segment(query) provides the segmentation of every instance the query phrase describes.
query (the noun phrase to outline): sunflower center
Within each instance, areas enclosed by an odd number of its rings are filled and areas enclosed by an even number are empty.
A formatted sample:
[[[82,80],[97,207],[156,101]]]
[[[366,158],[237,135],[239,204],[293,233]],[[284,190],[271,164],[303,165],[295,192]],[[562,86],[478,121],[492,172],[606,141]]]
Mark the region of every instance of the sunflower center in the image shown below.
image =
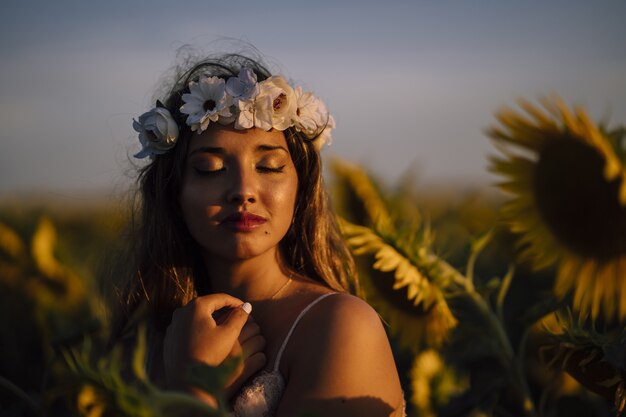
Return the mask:
[[[276,110],[274,111],[279,110],[286,98],[286,94],[282,93],[274,99],[273,104],[273,109]]]
[[[626,253],[626,207],[620,206],[618,198],[619,179],[608,182],[603,175],[605,160],[597,150],[575,138],[551,140],[542,150],[535,169],[534,184],[537,208],[547,225],[562,244],[577,254],[595,258],[601,261],[609,260]]]
[[[214,110],[216,106],[216,102],[214,100],[210,99],[209,99],[204,102],[203,107],[204,111],[212,111]]]

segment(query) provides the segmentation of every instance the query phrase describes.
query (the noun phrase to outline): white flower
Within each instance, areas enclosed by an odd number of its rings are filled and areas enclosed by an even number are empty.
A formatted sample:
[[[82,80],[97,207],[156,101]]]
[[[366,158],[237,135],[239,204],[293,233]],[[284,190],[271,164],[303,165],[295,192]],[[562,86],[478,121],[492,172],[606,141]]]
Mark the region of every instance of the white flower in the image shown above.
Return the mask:
[[[229,118],[233,116],[230,110],[232,99],[226,92],[225,83],[223,79],[216,77],[203,77],[197,82],[190,82],[189,86],[190,92],[182,96],[184,104],[180,109],[181,113],[189,115],[186,121],[193,131],[200,133],[206,129],[211,121],[217,122],[220,117]]]
[[[328,118],[326,126],[321,133],[317,136],[313,142],[316,150],[320,151],[323,146],[332,144],[332,137],[331,132],[336,126],[334,119],[332,115],[328,115]]]
[[[201,133],[206,130],[212,121],[225,125],[234,123],[234,128],[240,130],[257,127],[268,131],[272,129],[283,131],[291,127],[302,133],[303,139],[312,142],[317,151],[323,146],[332,142],[331,130],[335,128],[335,122],[322,101],[310,92],[304,92],[301,87],[293,88],[282,75],[274,76],[257,83],[257,77],[252,69],[242,68],[237,77],[230,77],[226,80],[215,76],[203,75],[198,80],[189,83],[189,93],[182,95],[183,104],[178,111],[187,115],[186,124],[194,131]],[[139,134],[142,150],[134,156],[139,158],[165,153],[174,146],[179,134],[179,128],[169,111],[158,101],[156,107],[140,116],[138,121],[133,120],[133,127]]]
[[[256,74],[249,68],[242,68],[239,73],[238,77],[231,77],[226,82],[226,90],[229,95],[232,96],[235,102],[242,100],[249,100],[255,98],[259,92],[259,87]]]
[[[297,108],[297,100],[293,89],[284,77],[280,76],[273,76],[260,83],[259,93],[255,100],[255,126],[267,130],[273,128],[283,131],[292,126]]]
[[[264,95],[259,94],[255,100],[254,105],[253,113],[254,117],[254,126],[262,129],[267,131],[271,130],[272,126],[273,106],[273,100],[271,96],[266,94]]]
[[[175,145],[179,133],[178,126],[167,109],[162,107],[156,107],[138,117],[138,121],[133,119],[133,129],[139,133],[139,139],[142,146],[141,151],[134,155],[137,158],[144,158],[147,156],[151,156],[165,153]]]
[[[223,125],[227,125],[232,123],[236,120],[237,116],[236,114],[237,110],[237,106],[231,104],[229,110],[228,109],[229,115],[230,116],[226,116],[222,113],[219,117],[218,122]]]
[[[294,125],[297,131],[301,131],[306,135],[310,137],[317,135],[326,125],[329,119],[329,115],[325,105],[320,99],[316,97],[310,92],[303,92],[302,88],[299,85],[295,90],[295,94],[297,101],[297,109],[294,121]]]
[[[254,107],[254,100],[241,100],[241,98],[238,102],[238,112],[237,117],[234,125],[235,129],[242,130],[252,128],[254,125],[254,118],[255,114]]]

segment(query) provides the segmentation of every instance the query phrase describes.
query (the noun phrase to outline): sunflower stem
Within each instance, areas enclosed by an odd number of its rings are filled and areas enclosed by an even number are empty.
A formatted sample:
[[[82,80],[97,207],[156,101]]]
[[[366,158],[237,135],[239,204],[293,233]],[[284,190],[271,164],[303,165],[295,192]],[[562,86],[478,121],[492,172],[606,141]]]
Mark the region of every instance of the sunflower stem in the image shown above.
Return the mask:
[[[496,335],[500,345],[504,351],[504,359],[508,362],[512,361],[515,355],[502,323],[484,299],[476,290],[472,281],[468,279],[460,273],[453,267],[432,253],[429,260],[436,264],[445,274],[451,278],[453,283],[462,288],[470,298],[493,330]]]
[[[451,278],[452,282],[463,289],[469,297],[483,317],[491,329],[501,349],[498,356],[502,364],[511,371],[511,383],[516,386],[517,390],[521,395],[522,405],[525,415],[533,417],[537,415],[536,411],[523,370],[523,356],[516,355],[506,332],[501,315],[495,312],[482,296],[475,288],[474,283],[446,262],[433,254],[430,254],[429,261],[438,266],[439,270]],[[503,282],[500,293],[503,301],[513,276],[513,272],[511,268]],[[525,336],[522,341],[525,343]],[[523,348],[520,352],[524,352]]]
[[[523,357],[516,356],[504,327],[503,323],[480,294],[474,290],[470,290],[467,286],[468,294],[491,328],[502,350],[500,357],[501,363],[512,371],[511,382],[516,386],[522,397],[522,404],[525,414],[529,416],[536,416],[536,411],[523,370]]]
[[[480,294],[474,290],[470,291],[468,289],[468,294],[487,322],[497,337],[497,340],[503,350],[503,358],[507,364],[514,360],[515,354],[505,330],[502,322],[499,318],[493,311],[488,304]]]
[[[524,359],[526,356],[526,349],[528,337],[530,333],[530,327],[527,327],[524,331],[521,338],[519,345],[518,352],[515,363],[516,367],[519,377],[519,382],[522,384],[524,396],[524,403],[529,405],[533,415],[536,415],[536,409],[534,403],[530,394],[530,390],[528,386],[528,382],[525,376],[524,369]]]

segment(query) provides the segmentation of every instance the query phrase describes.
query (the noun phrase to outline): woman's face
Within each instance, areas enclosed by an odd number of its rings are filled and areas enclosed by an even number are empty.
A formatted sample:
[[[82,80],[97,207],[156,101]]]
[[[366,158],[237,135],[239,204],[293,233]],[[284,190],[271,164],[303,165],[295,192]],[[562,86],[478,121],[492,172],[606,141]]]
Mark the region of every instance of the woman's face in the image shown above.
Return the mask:
[[[298,185],[297,173],[287,146],[283,132],[274,130],[268,132],[257,128],[244,130],[213,124],[200,135],[192,134],[190,141],[179,202],[185,222],[192,236],[208,258],[220,258],[228,260],[239,260],[251,258],[275,249],[290,227],[293,215]]]

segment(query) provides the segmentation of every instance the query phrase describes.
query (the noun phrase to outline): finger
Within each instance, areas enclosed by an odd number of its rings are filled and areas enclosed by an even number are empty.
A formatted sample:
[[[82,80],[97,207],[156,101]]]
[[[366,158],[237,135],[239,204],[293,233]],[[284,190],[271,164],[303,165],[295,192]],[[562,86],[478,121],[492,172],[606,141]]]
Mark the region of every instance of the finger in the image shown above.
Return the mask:
[[[248,373],[245,377],[248,378],[257,372],[263,369],[267,363],[266,356],[263,352],[258,352],[244,360],[244,367],[243,374]]]
[[[216,324],[219,325],[223,324],[226,318],[229,314],[232,309],[233,308],[227,307],[218,310],[211,314]]]
[[[238,392],[242,385],[247,381],[255,374],[264,368],[266,364],[266,358],[265,353],[259,352],[244,360],[241,372],[229,385],[226,390],[226,394],[229,399],[231,396]]]
[[[245,359],[250,357],[257,353],[261,352],[265,349],[266,343],[265,338],[261,335],[257,335],[249,339],[241,345],[243,358]]]
[[[252,308],[251,303],[245,303],[239,307],[232,310],[228,316],[218,328],[223,333],[223,337],[236,341],[242,329],[247,321]]]
[[[218,293],[214,294],[211,294],[199,297],[195,299],[195,303],[197,308],[207,309],[208,314],[212,314],[216,311],[223,308],[227,307],[234,308],[240,307],[244,302],[237,298],[227,294],[223,293]]]
[[[247,340],[254,336],[259,335],[261,331],[260,327],[254,322],[249,319],[244,326],[237,340],[242,344]]]
[[[229,357],[241,357],[243,356],[242,347],[241,343],[237,342],[235,342],[229,354]]]
[[[256,373],[262,370],[265,366],[267,361],[264,352],[259,352],[244,360],[244,366],[240,378],[244,382]]]

